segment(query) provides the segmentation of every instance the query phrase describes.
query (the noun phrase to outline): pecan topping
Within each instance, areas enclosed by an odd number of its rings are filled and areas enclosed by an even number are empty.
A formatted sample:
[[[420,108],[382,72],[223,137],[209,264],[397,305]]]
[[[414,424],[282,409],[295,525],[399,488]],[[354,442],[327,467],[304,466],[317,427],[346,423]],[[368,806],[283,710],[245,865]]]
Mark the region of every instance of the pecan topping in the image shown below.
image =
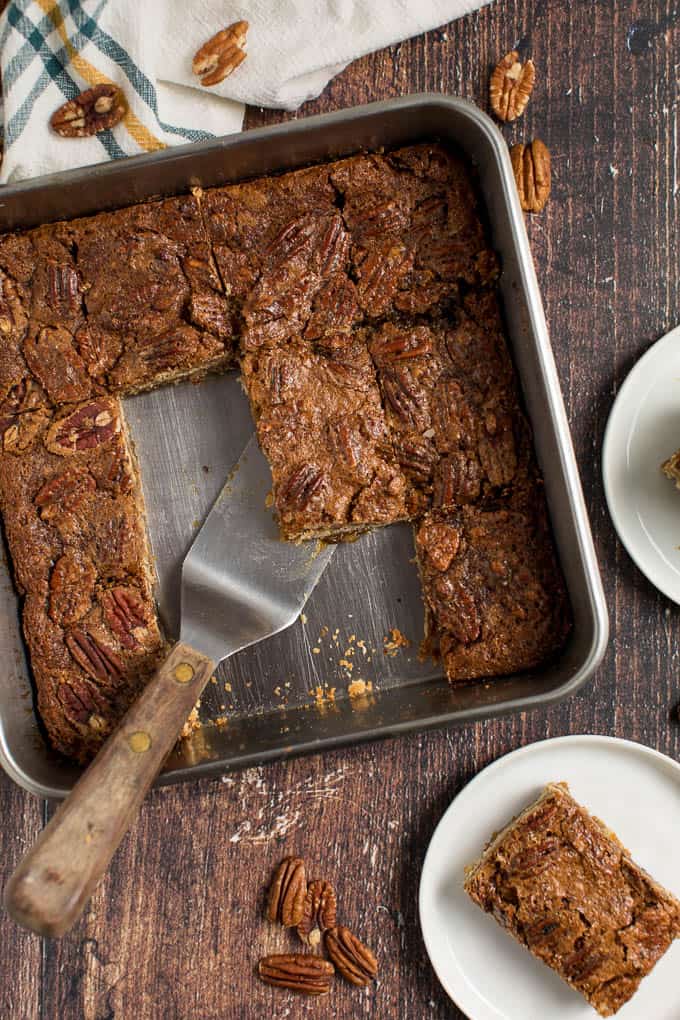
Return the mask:
[[[62,456],[85,450],[89,450],[109,442],[120,430],[120,422],[115,402],[105,398],[101,398],[81,405],[52,424],[46,438],[47,449]]]
[[[59,135],[70,138],[90,136],[113,127],[120,122],[127,112],[127,105],[121,89],[112,84],[101,84],[83,92],[75,98],[66,102],[54,112],[50,120],[51,127]]]
[[[491,433],[479,441],[478,450],[480,462],[483,469],[492,485],[498,487],[506,486],[512,481],[517,469],[517,454],[510,416],[504,415],[497,423],[492,433],[487,422],[487,431]]]
[[[28,319],[18,292],[17,284],[8,276],[0,270],[0,334],[6,336],[12,333],[23,333],[28,323]]]
[[[429,425],[429,413],[424,393],[407,368],[389,368],[384,370],[381,376],[381,381],[386,401],[393,413],[404,423],[422,432],[426,430]]]
[[[78,275],[71,265],[49,262],[47,266],[47,294],[50,305],[54,308],[58,308],[62,305],[73,308],[77,307],[80,303],[80,291]]]
[[[83,503],[96,488],[96,482],[88,471],[70,470],[54,476],[43,484],[34,498],[34,503],[39,509],[41,519],[48,521],[66,511],[74,510]]]
[[[95,679],[104,681],[108,680],[116,682],[121,679],[123,668],[122,662],[115,653],[102,642],[80,628],[73,628],[64,640],[74,659],[88,675]]]
[[[200,77],[202,86],[209,87],[218,84],[231,74],[246,57],[245,49],[246,37],[249,25],[247,21],[242,20],[232,24],[228,27],[217,33],[200,48],[193,57],[192,66],[193,73]]]
[[[431,521],[421,525],[417,535],[417,542],[419,546],[426,554],[430,562],[435,569],[444,572],[448,569],[458,550],[460,542],[460,535],[456,528],[448,524],[441,522]]]
[[[312,311],[304,333],[305,339],[317,339],[329,334],[348,331],[359,316],[359,308],[354,284],[342,273],[336,273],[322,286],[315,296],[312,307]]]
[[[359,304],[369,316],[376,317],[385,314],[388,310],[402,278],[409,272],[413,264],[413,255],[403,244],[397,244],[385,250],[375,250],[367,251],[360,260],[358,267],[359,280],[357,286]]]
[[[10,415],[0,418],[0,436],[2,436],[2,447],[4,452],[19,455],[31,449],[44,429],[49,417],[47,411],[37,410],[14,415]]]
[[[374,339],[370,348],[371,354],[379,364],[388,364],[427,355],[432,352],[432,338],[429,330],[425,327],[417,327],[406,330],[397,330],[393,328]]]
[[[334,966],[325,959],[309,954],[275,954],[263,958],[258,965],[258,974],[265,983],[308,995],[316,995],[327,994],[330,989],[330,981],[334,973]]]
[[[95,486],[112,493],[113,495],[126,494],[131,491],[133,482],[127,460],[122,454],[120,448],[114,448],[101,453],[96,462],[91,468],[95,481]]]
[[[527,145],[517,144],[511,148],[510,153],[513,170],[519,194],[521,207],[524,211],[538,213],[543,209],[549,197],[551,184],[550,159],[550,152],[542,141],[536,139]]]
[[[355,204],[350,208],[345,209],[347,219],[357,240],[362,244],[372,241],[383,241],[386,235],[394,235],[400,233],[407,224],[407,213],[403,206],[396,199],[386,199],[380,202],[376,202],[374,197],[370,196]]]
[[[447,575],[442,575],[436,579],[433,588],[438,610],[438,618],[443,627],[447,630],[462,644],[471,644],[478,638],[481,632],[481,619],[475,601],[466,589]]]
[[[318,350],[324,359],[324,367],[335,383],[343,389],[351,388],[363,392],[372,388],[372,374],[365,360],[365,350],[360,342],[353,341],[348,334],[341,334],[324,337],[318,344]]]
[[[24,345],[24,354],[30,369],[52,399],[56,402],[73,402],[86,399],[92,393],[92,382],[85,365],[74,345],[74,337],[65,327],[43,327],[36,335],[28,335]]]
[[[343,926],[336,926],[326,932],[325,941],[328,954],[336,969],[350,983],[357,986],[365,986],[376,978],[378,968],[377,959],[370,949],[363,944],[350,930]]]
[[[507,122],[515,120],[522,114],[529,100],[535,81],[535,67],[532,60],[528,59],[524,65],[520,63],[518,52],[513,50],[504,56],[492,73],[489,86],[490,100],[493,111],[500,120]]]
[[[116,635],[123,646],[129,649],[136,647],[140,643],[134,631],[140,628],[146,628],[149,622],[148,608],[135,588],[118,586],[105,592],[101,600],[105,619],[112,632]]]
[[[434,488],[434,504],[438,507],[445,507],[455,504],[469,504],[473,502],[479,497],[481,490],[481,477],[480,466],[477,458],[462,452],[455,452],[441,459],[436,470]]]
[[[185,325],[170,329],[165,332],[145,337],[139,347],[139,356],[148,365],[156,371],[162,371],[176,366],[187,360],[196,349],[198,345],[198,334],[193,327]]]
[[[297,932],[302,941],[310,945],[316,945],[320,940],[320,934],[325,933],[329,929],[335,927],[337,906],[336,895],[332,885],[328,882],[323,880],[316,880],[309,884],[304,901],[302,918],[297,926]]]
[[[324,471],[309,463],[304,463],[293,471],[280,489],[278,495],[278,502],[280,506],[286,506],[290,509],[301,511],[305,510],[312,502],[316,496],[320,494],[325,486],[326,478]]]
[[[431,480],[433,471],[438,458],[435,448],[428,439],[410,435],[396,444],[396,452],[399,463],[403,470],[412,478],[422,484],[428,484]]]
[[[0,404],[0,415],[12,416],[20,412],[37,409],[43,401],[44,396],[39,385],[31,379],[23,379],[9,390]]]
[[[269,920],[273,922],[277,921],[286,927],[292,927],[297,925],[302,921],[304,904],[307,888],[304,860],[294,857],[287,857],[281,861],[275,873],[269,891],[266,915]]]
[[[319,232],[315,256],[315,269],[321,276],[326,276],[344,269],[348,260],[351,246],[351,239],[344,227],[342,217],[337,213],[321,224]]]
[[[108,706],[98,690],[87,681],[72,677],[67,681],[60,682],[57,687],[57,697],[68,719],[73,723],[81,725],[86,725],[94,715],[105,717],[108,713]]]
[[[90,610],[97,573],[93,562],[87,557],[80,557],[71,550],[67,550],[55,563],[50,578],[49,585],[50,589],[49,614],[52,620],[62,625],[70,625],[75,623]]]

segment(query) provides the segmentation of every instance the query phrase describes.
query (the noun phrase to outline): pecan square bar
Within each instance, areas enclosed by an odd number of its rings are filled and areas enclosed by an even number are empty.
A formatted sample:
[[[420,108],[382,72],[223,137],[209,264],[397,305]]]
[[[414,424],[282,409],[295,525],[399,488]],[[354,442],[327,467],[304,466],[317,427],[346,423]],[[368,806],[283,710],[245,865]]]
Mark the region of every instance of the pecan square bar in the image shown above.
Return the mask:
[[[613,1016],[635,994],[642,979],[649,974],[680,932],[680,902],[635,863],[614,834],[573,799],[566,783],[550,783],[540,796],[492,840],[466,878],[465,888],[470,898],[531,952],[585,997],[602,1017]]]
[[[405,519],[405,480],[394,455],[371,362],[363,340],[350,334],[338,334],[314,346],[301,341],[242,357],[242,377],[256,421],[260,443],[272,469],[274,504],[284,538],[292,539],[340,537],[376,525]]]
[[[448,677],[451,681],[519,672],[542,664],[561,648],[571,627],[571,618],[561,573],[555,557],[542,495],[533,489],[530,500],[523,496],[501,509],[485,510],[470,506],[448,512],[434,511],[427,515],[417,529],[416,544],[426,609],[426,631],[429,644],[440,653]]]
[[[144,522],[144,509],[136,468],[126,437],[119,402],[112,397],[100,397],[53,412],[42,408],[3,417],[0,423],[0,505],[13,564],[16,584],[23,601],[23,621],[42,720],[52,745],[63,753],[82,760],[91,757],[155,667],[163,647],[152,593],[153,571]]]

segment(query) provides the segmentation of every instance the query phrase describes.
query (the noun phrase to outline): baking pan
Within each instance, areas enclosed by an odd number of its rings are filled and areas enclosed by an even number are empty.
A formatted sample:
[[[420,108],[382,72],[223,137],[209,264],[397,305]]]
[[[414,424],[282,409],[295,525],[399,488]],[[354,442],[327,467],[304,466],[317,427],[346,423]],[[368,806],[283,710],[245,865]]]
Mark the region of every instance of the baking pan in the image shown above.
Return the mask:
[[[589,678],[604,653],[608,631],[606,608],[547,329],[506,144],[489,118],[468,101],[437,95],[416,95],[52,176],[1,189],[0,229],[15,229],[122,206],[154,196],[179,193],[194,185],[208,187],[373,149],[437,139],[461,148],[477,168],[494,244],[502,259],[501,283],[509,337],[544,477],[554,535],[574,614],[574,630],[560,658],[545,669],[487,682],[449,686],[435,663],[418,659],[423,611],[410,528],[398,525],[368,534],[355,543],[339,547],[299,622],[287,631],[230,659],[218,672],[203,701],[204,726],[170,756],[159,783],[175,782],[299,753],[547,705],[574,692]],[[159,604],[170,635],[178,621],[179,566],[192,536],[254,428],[235,372],[195,386],[189,383],[126,399],[125,410],[138,451],[159,578]],[[32,692],[18,623],[17,602],[6,565],[0,582],[0,649],[5,667],[0,693],[0,761],[21,786],[47,798],[65,796],[79,773],[45,746],[32,709]],[[412,641],[410,648],[389,641],[393,627]]]

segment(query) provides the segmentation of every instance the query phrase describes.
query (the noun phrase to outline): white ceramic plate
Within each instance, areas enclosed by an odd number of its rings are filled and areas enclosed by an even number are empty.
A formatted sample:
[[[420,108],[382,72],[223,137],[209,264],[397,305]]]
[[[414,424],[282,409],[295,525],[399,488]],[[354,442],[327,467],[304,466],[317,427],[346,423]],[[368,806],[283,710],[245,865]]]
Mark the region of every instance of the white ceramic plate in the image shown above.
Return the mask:
[[[605,492],[610,514],[619,537],[636,565],[658,589],[674,601],[680,604],[680,493],[660,469],[660,464],[680,447],[680,326],[654,344],[637,362],[621,387],[611,410],[604,438],[602,465]]]
[[[593,1020],[598,1016],[582,997],[502,930],[498,924],[469,900],[463,889],[464,867],[476,860],[489,837],[536,797],[547,782],[567,780],[574,797],[612,828],[639,863],[677,896],[680,892],[677,850],[680,827],[680,764],[645,746],[609,737],[583,735],[558,738],[526,746],[494,762],[475,777],[452,802],[434,833],[424,862],[419,895],[420,920],[427,952],[444,989],[470,1020]],[[680,1016],[680,943],[678,939],[642,984],[633,999],[617,1013],[617,1020],[677,1020]]]

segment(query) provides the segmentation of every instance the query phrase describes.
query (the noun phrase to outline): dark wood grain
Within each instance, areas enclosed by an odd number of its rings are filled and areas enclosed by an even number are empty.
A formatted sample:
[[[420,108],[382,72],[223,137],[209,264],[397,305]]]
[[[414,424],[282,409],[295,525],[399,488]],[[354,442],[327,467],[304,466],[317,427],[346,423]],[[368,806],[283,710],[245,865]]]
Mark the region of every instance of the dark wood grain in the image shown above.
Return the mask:
[[[44,946],[2,920],[0,951],[2,1017],[15,1020],[40,1016],[65,1020],[242,1020],[321,1017],[415,1020],[462,1017],[443,994],[424,954],[417,918],[417,888],[425,847],[443,810],[470,777],[494,758],[530,741],[567,733],[609,733],[644,742],[678,758],[680,727],[671,715],[680,693],[677,637],[680,611],[656,592],[634,568],[614,536],[604,503],[600,473],[600,446],[611,400],[630,366],[649,343],[680,321],[678,95],[680,35],[677,6],[669,0],[625,2],[578,0],[503,0],[454,24],[356,62],[295,115],[249,110],[248,127],[414,91],[431,90],[464,95],[485,105],[489,69],[498,57],[516,44],[538,64],[538,83],[524,118],[506,132],[509,142],[539,136],[551,147],[555,180],[550,204],[529,230],[609,602],[613,635],[606,659],[592,684],[567,703],[534,713],[281,764],[152,794],[78,928],[64,940]],[[343,918],[379,953],[381,982],[364,993],[339,984],[328,1001],[310,1004],[259,984],[252,972],[259,955],[294,945],[261,921],[263,889],[278,858],[293,851],[308,858],[311,870],[337,883]],[[4,874],[40,826],[40,811],[34,799],[0,784]]]

